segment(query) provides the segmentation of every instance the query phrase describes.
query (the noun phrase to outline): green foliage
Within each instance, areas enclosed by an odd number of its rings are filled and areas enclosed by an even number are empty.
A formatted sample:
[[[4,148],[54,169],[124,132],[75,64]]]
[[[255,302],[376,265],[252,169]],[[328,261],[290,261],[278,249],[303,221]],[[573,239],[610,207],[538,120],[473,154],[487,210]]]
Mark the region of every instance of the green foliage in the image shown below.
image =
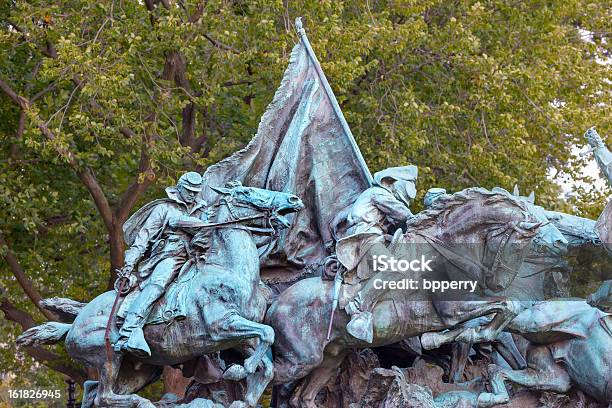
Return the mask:
[[[577,177],[584,160],[571,156],[571,146],[583,146],[582,133],[595,123],[603,136],[610,132],[610,66],[596,62],[609,56],[610,13],[605,3],[585,0],[543,1],[490,0],[486,1],[405,0],[366,2],[360,0],[285,2],[269,0],[199,2],[188,0],[150,11],[140,1],[66,0],[61,2],[12,0],[0,6],[0,75],[19,95],[35,100],[24,119],[24,132],[19,136],[20,111],[8,97],[0,96],[0,230],[42,296],[62,295],[86,301],[105,288],[109,269],[108,232],[94,203],[62,151],[71,151],[78,169],[91,168],[111,205],[116,205],[132,181],[153,178],[153,184],[139,199],[139,204],[161,194],[161,188],[184,169],[202,169],[238,149],[250,139],[281,78],[296,37],[292,26],[294,17],[302,15],[308,34],[372,172],[391,165],[418,164],[420,195],[429,187],[441,186],[453,191],[473,185],[510,187],[517,182],[525,192],[536,190],[538,203],[550,208],[578,211],[596,216],[604,199],[588,191],[569,202],[560,201],[558,184],[547,173]],[[24,295],[6,263],[0,263],[0,277],[12,303],[43,320]],[[0,365],[11,372],[32,364],[15,358],[14,347],[0,348]],[[3,344],[13,344],[18,328],[2,321]],[[144,145],[151,168],[145,172],[138,169]],[[38,128],[45,121],[56,137],[51,141]],[[584,41],[578,28],[594,33],[592,41]]]

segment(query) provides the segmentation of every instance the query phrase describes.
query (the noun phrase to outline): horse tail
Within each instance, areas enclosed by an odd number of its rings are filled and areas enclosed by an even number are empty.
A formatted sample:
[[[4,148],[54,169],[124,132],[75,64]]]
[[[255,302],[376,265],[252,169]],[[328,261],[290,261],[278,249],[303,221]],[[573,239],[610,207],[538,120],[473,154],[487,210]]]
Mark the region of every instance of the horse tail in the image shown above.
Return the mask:
[[[67,334],[71,328],[72,324],[61,323],[57,322],[49,322],[33,327],[27,330],[19,336],[17,337],[16,342],[19,347],[38,346],[45,344],[55,344],[64,340]]]
[[[40,302],[40,306],[56,315],[61,322],[68,323],[73,322],[82,309],[87,304],[67,298],[52,297],[54,298],[45,299]]]

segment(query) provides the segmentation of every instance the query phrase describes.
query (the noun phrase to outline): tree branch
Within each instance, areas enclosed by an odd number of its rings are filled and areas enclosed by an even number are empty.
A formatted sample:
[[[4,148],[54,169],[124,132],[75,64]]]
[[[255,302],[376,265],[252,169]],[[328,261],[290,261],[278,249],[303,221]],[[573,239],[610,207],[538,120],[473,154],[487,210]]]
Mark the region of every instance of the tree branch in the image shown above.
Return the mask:
[[[84,170],[78,171],[77,169],[77,175],[88,190],[93,199],[94,203],[100,214],[106,227],[109,231],[113,229],[113,221],[112,210],[108,201],[98,182],[92,169],[87,166]]]
[[[40,303],[43,299],[35,287],[33,283],[28,277],[19,261],[13,251],[11,250],[2,233],[0,231],[0,246],[6,247],[6,251],[3,257],[8,264],[17,281],[25,293],[32,302],[42,313],[48,320],[57,320],[57,316],[41,307]]]
[[[180,138],[180,142],[182,146],[188,146],[193,148],[195,133],[195,118],[196,114],[195,109],[195,103],[189,103],[182,111],[182,130]]]
[[[42,347],[28,347],[24,349],[31,357],[52,369],[68,376],[79,383],[83,383],[88,377],[86,371],[65,361],[62,357]],[[31,328],[36,324],[31,315],[24,311],[16,308],[8,299],[4,298],[0,302],[0,310],[4,313],[4,317],[8,320],[18,324],[24,330]]]
[[[36,325],[35,321],[30,314],[17,308],[9,301],[5,298],[2,298],[0,302],[0,309],[3,312],[6,319],[15,323],[19,324],[24,331]]]
[[[11,99],[13,103],[19,107],[24,110],[28,109],[29,104],[27,99],[17,94],[4,80],[0,79],[0,89]]]
[[[215,39],[208,34],[204,34],[204,37],[212,44],[217,48],[227,51],[233,52],[238,54],[240,52],[238,50]]]
[[[119,202],[116,206],[115,213],[115,222],[122,224],[126,220],[134,205],[143,191],[150,185],[152,178],[149,152],[149,141],[147,137],[143,135],[142,140],[141,155],[139,165],[138,174],[135,181],[129,186],[122,196]],[[145,174],[144,180],[140,181],[140,174]]]
[[[78,177],[88,190],[102,218],[107,230],[111,231],[113,228],[113,220],[111,207],[98,182],[92,169],[88,167],[82,168],[77,161],[73,153],[63,146],[55,145],[54,147],[57,153],[66,160],[68,164],[72,167]],[[39,123],[38,127],[46,138],[52,142],[56,140],[55,134],[39,119]]]

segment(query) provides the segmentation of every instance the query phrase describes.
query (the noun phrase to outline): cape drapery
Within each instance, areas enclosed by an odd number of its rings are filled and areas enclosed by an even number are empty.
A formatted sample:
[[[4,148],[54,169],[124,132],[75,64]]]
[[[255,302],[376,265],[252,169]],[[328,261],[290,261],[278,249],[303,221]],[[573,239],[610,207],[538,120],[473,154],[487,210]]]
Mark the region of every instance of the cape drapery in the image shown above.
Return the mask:
[[[357,158],[325,91],[321,81],[302,41],[292,49],[289,65],[271,103],[262,117],[256,134],[246,147],[207,169],[203,175],[205,186],[202,193],[204,199],[210,203],[215,201],[217,195],[209,186],[221,186],[229,180],[240,180],[244,185],[297,194],[307,206],[301,212],[291,215],[292,226],[283,232],[274,249],[262,264],[262,278],[271,284],[293,282],[306,274],[304,267],[319,262],[328,255],[326,246],[332,239],[329,229],[329,224],[335,215],[355,201],[359,194],[370,185],[360,169]]]

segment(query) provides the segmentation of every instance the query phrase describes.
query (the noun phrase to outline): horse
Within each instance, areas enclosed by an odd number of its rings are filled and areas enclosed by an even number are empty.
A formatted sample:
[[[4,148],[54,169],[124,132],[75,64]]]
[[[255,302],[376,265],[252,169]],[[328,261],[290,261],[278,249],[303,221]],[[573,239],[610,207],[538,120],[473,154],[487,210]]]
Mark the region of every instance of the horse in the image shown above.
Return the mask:
[[[568,392],[573,382],[584,392],[601,402],[608,403],[612,402],[612,322],[612,316],[590,305],[583,299],[557,299],[539,302],[518,314],[505,329],[511,332],[521,335],[531,342],[527,355],[529,367],[523,370],[502,369],[505,376],[509,381],[537,390],[564,393]]]
[[[84,401],[92,401],[96,407],[153,407],[153,403],[135,394],[142,388],[157,378],[163,366],[181,364],[211,353],[232,348],[242,347],[247,356],[243,365],[234,365],[224,373],[224,377],[233,380],[246,379],[248,387],[243,405],[254,407],[273,375],[272,362],[266,354],[274,341],[275,333],[271,327],[262,323],[267,303],[260,285],[260,256],[253,233],[275,233],[277,229],[289,227],[289,220],[284,216],[304,208],[300,198],[292,194],[243,186],[235,181],[225,187],[213,188],[220,196],[214,207],[215,213],[210,231],[210,247],[204,264],[195,266],[185,292],[184,320],[173,320],[170,324],[147,324],[144,329],[145,338],[151,349],[151,357],[137,358],[128,354],[113,353],[109,362],[105,350],[105,332],[116,293],[112,291],[101,294],[81,309],[71,325],[51,322],[27,330],[18,339],[18,345],[53,344],[65,338],[65,345],[69,355],[89,367],[99,369],[99,382],[86,382]],[[109,336],[114,344],[118,337],[118,328],[113,324]],[[204,224],[187,226],[196,229],[208,226]]]
[[[524,203],[530,213],[543,224],[529,246],[528,251],[516,277],[508,287],[495,295],[508,297],[525,302],[533,303],[558,295],[562,290],[554,279],[554,272],[564,273],[569,271],[569,265],[564,259],[569,249],[588,242],[588,236],[582,229],[574,228],[569,228],[570,221],[575,221],[567,217],[574,217],[561,213],[555,213],[554,223],[548,219],[553,216],[542,207],[534,204],[535,197],[533,193],[527,197],[520,195],[516,186],[512,195]],[[513,369],[526,369],[526,361],[516,346],[510,333],[502,332],[493,344],[495,348]],[[449,378],[450,382],[458,382],[462,380],[464,368],[472,346],[472,343],[453,343],[451,357]],[[492,191],[510,195],[507,190],[495,187]],[[477,321],[467,322],[473,326],[479,325]],[[484,291],[488,295],[493,295],[492,291]],[[563,233],[560,229],[563,224]]]
[[[264,322],[273,327],[277,335],[273,348],[274,358],[274,385],[304,379],[293,392],[290,403],[294,406],[314,408],[317,393],[335,371],[351,349],[385,346],[420,334],[424,348],[432,348],[454,341],[492,341],[518,312],[519,306],[504,298],[493,298],[459,302],[436,299],[412,300],[408,291],[396,291],[373,307],[374,335],[371,345],[352,337],[346,332],[347,313],[337,313],[329,338],[326,334],[332,306],[333,282],[316,277],[299,281],[280,294],[268,309]],[[442,254],[432,265],[434,270],[443,270],[448,278],[469,275],[481,285],[496,291],[504,290],[513,280],[523,260],[526,249],[542,224],[530,213],[523,202],[509,195],[492,192],[481,188],[471,188],[437,199],[431,208],[418,214],[407,223],[406,231],[399,240],[406,244],[417,244],[421,253]],[[446,333],[426,333],[447,329],[465,321],[494,313],[492,321],[483,327]]]

